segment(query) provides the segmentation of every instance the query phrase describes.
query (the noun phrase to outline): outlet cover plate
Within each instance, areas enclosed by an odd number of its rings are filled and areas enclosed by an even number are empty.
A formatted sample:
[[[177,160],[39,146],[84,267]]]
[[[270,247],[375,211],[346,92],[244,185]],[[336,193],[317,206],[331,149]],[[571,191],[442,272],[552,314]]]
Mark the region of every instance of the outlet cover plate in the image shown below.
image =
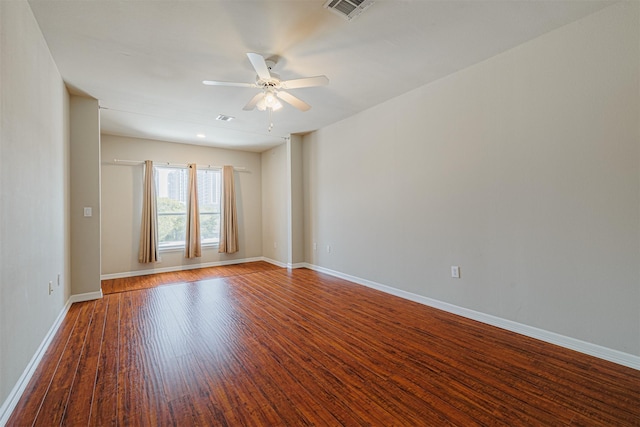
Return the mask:
[[[460,278],[460,270],[459,266],[451,266],[451,277],[454,278]]]

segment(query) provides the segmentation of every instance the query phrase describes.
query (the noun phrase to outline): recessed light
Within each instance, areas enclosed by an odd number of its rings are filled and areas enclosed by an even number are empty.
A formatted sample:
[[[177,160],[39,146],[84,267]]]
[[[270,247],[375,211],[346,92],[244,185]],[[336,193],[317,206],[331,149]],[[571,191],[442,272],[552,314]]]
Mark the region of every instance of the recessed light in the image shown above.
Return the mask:
[[[216,120],[223,121],[230,121],[234,119],[235,117],[225,115],[221,114],[217,116]]]
[[[196,135],[198,138],[205,138],[206,136],[205,134],[201,133],[200,133]]]

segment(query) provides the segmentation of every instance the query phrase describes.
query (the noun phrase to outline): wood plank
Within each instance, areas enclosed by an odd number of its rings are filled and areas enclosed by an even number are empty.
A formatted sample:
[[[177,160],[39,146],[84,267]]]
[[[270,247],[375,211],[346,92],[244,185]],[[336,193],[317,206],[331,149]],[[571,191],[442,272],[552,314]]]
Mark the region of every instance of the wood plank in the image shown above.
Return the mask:
[[[120,332],[120,354],[118,378],[118,425],[160,425],[167,422],[171,417],[167,407],[163,389],[161,365],[158,360],[166,349],[162,341],[163,331],[156,328],[158,319],[163,314],[157,311],[156,298],[157,289],[150,289],[145,292],[128,292],[123,298]]]
[[[89,425],[106,426],[112,426],[117,425],[118,411],[118,378],[120,354],[120,306],[122,302],[122,294],[104,296],[104,301],[106,305],[106,312],[104,330],[102,337],[102,345],[99,351],[94,389],[92,391],[92,396],[89,421]]]
[[[49,426],[61,423],[67,406],[72,387],[85,343],[90,324],[93,318],[96,302],[92,301],[90,302],[80,303],[81,307],[77,322],[71,335],[68,343],[51,379],[51,385],[43,399],[34,421],[33,426]]]
[[[91,412],[93,394],[95,385],[101,349],[104,339],[104,333],[108,300],[97,300],[94,305],[94,309],[80,356],[73,381],[62,418],[60,425],[87,425]]]

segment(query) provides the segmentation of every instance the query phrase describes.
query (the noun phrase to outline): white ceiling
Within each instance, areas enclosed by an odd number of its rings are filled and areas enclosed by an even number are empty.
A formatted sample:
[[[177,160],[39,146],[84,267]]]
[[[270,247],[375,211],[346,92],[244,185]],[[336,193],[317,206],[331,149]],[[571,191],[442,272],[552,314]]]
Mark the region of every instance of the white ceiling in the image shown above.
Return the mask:
[[[263,151],[282,142],[282,136],[315,130],[488,58],[551,30],[592,13],[612,3],[608,1],[574,0],[379,0],[356,19],[349,22],[323,8],[324,0],[155,0],[151,1],[79,0],[30,0],[29,2],[63,78],[72,91],[89,95],[101,101],[101,127],[104,133],[255,151]],[[259,89],[234,87],[204,86],[202,80],[253,82],[256,75],[247,57],[247,51],[280,58],[274,69],[285,80],[324,74],[331,80],[328,86],[290,90],[292,94],[312,105],[312,110],[301,112],[288,105],[273,114],[274,129],[268,133],[268,114],[257,110],[246,112],[242,108]],[[218,114],[235,116],[232,122],[215,121]],[[196,138],[197,133],[207,134],[205,139]]]

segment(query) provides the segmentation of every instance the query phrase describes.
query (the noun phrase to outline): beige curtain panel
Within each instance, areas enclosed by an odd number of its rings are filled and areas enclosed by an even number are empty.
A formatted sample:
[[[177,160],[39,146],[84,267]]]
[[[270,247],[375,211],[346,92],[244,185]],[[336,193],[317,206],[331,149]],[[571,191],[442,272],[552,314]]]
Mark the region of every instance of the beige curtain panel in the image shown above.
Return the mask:
[[[199,210],[197,184],[197,173],[196,164],[188,164],[189,174],[189,178],[188,182],[189,186],[187,212],[185,246],[185,258],[195,258],[201,256],[201,238],[200,233]]]
[[[239,250],[238,241],[238,224],[236,206],[236,198],[234,180],[234,171],[233,166],[223,166],[222,181],[223,186],[220,233],[219,253],[234,253]]]
[[[138,259],[140,263],[148,263],[157,262],[159,258],[157,246],[158,240],[157,213],[156,196],[154,175],[153,162],[146,159],[144,168],[143,197],[143,202],[140,234],[139,255]]]

